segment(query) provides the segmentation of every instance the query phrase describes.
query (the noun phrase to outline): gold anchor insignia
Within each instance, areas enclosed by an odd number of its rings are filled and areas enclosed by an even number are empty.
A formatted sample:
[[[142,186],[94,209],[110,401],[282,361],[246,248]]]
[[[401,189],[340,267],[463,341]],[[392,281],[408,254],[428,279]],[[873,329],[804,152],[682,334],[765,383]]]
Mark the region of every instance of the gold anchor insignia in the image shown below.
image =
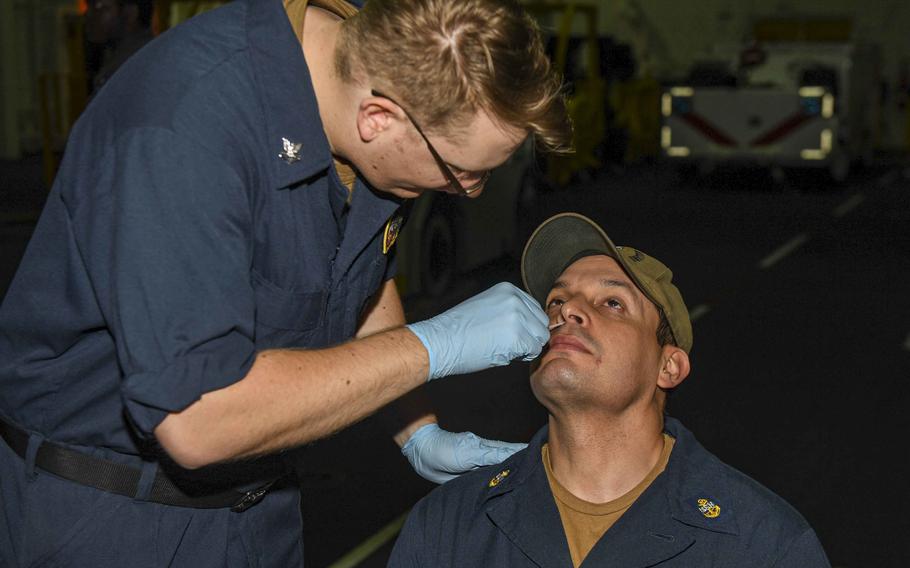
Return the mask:
[[[300,160],[299,153],[303,144],[293,142],[288,139],[283,137],[282,139],[283,147],[283,151],[279,155],[286,163],[291,164]]]
[[[715,518],[719,516],[721,508],[712,501],[707,499],[697,499],[699,509],[705,517],[710,518]]]
[[[403,223],[403,217],[399,215],[390,219],[387,223],[385,227],[383,239],[383,254],[387,254],[396,241]]]
[[[501,481],[509,475],[510,470],[506,469],[497,474],[495,477],[490,480],[489,485],[490,488],[497,486]]]

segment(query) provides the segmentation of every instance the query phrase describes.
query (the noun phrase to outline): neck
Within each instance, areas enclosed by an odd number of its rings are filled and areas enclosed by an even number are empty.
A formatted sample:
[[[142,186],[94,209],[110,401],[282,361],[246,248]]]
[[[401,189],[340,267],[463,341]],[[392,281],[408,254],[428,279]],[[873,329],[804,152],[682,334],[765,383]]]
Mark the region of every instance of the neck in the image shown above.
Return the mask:
[[[549,453],[553,473],[561,485],[578,498],[594,503],[603,503],[619,498],[640,483],[657,464],[663,447],[662,418],[658,412],[630,416],[593,416],[583,415],[561,416],[549,415]]]
[[[335,71],[335,51],[341,20],[335,15],[316,7],[307,7],[303,33],[303,49],[318,104],[320,116],[332,153],[336,154],[341,142],[341,122],[340,117],[347,102],[347,94],[348,90]]]

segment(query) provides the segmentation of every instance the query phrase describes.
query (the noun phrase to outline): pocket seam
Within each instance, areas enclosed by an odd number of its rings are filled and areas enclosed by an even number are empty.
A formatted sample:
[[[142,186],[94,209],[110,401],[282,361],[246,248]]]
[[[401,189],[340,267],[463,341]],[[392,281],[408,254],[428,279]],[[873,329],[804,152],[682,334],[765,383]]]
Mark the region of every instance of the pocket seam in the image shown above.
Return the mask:
[[[276,285],[264,277],[254,269],[252,273],[252,283],[256,306],[256,323],[277,330],[304,332],[315,329],[319,324],[326,299],[326,292],[322,291],[298,293],[288,291]]]

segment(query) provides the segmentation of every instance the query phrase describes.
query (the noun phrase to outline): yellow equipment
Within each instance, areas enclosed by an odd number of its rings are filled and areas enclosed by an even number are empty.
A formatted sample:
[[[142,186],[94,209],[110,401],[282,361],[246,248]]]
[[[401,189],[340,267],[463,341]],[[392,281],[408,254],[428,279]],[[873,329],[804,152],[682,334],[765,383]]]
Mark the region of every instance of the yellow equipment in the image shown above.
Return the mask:
[[[574,21],[576,16],[584,18],[585,30],[585,42],[584,59],[586,74],[574,81],[574,89],[567,101],[568,112],[574,123],[574,155],[548,155],[547,175],[551,183],[557,186],[567,185],[574,174],[587,169],[595,169],[603,165],[595,152],[603,142],[606,128],[606,84],[600,69],[600,53],[597,30],[598,18],[598,7],[593,4],[581,4],[573,2],[530,2],[523,5],[527,11],[538,18],[548,17],[554,14],[561,17],[556,38],[557,42],[553,63],[556,70],[564,74],[567,67],[568,48]]]

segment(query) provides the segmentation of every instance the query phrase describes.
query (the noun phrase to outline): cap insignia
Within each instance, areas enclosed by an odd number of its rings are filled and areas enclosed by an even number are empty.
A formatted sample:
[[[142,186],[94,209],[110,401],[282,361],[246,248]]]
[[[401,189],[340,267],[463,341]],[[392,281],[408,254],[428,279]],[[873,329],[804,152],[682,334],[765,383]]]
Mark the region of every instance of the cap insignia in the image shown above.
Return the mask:
[[[490,488],[495,487],[504,479],[509,475],[510,471],[511,470],[507,469],[500,472],[490,480],[489,485]]]
[[[633,255],[628,258],[636,262],[640,262],[644,260],[644,257],[641,252],[635,249],[632,250],[634,250],[634,254]]]
[[[697,500],[699,510],[705,517],[710,518],[715,518],[719,516],[721,508],[712,501],[708,499],[701,498]]]

